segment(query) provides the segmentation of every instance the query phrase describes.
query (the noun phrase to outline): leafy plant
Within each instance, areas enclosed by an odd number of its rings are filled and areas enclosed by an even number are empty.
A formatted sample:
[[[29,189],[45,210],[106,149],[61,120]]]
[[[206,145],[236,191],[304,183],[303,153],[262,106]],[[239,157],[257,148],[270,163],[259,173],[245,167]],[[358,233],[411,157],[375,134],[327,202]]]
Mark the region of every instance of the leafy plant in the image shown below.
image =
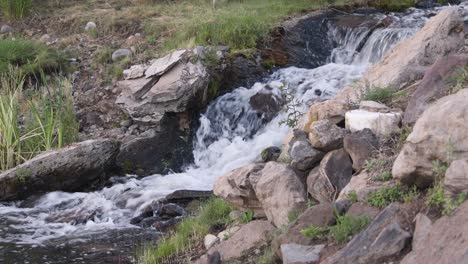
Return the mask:
[[[241,223],[248,223],[252,221],[253,220],[254,212],[252,209],[250,209],[243,213],[243,215],[239,218],[241,219],[239,219]]]
[[[321,239],[328,236],[334,239],[336,242],[341,243],[347,242],[351,237],[358,233],[367,226],[371,219],[367,216],[355,217],[347,214],[342,216],[337,216],[336,223],[335,225],[327,227],[310,226],[302,230],[301,229],[301,234],[310,239]]]
[[[396,185],[388,187],[384,187],[375,192],[370,193],[367,199],[368,204],[372,206],[381,208],[385,207],[394,202],[396,202],[401,201],[401,200],[403,196],[403,192],[400,185]]]
[[[310,239],[320,239],[326,236],[328,231],[329,231],[329,227],[321,227],[313,226],[313,225],[301,230],[301,234],[306,237]]]
[[[450,91],[451,93],[455,93],[464,88],[468,87],[468,67],[465,67],[460,69],[450,78],[449,79],[449,85],[451,85]]]
[[[299,211],[295,210],[291,210],[288,214],[288,222],[291,223],[295,222],[299,217],[300,215]]]
[[[373,101],[385,104],[390,103],[393,97],[395,92],[392,88],[386,87],[369,87],[364,93],[362,97],[362,100],[367,101]]]
[[[300,111],[300,109],[303,104],[303,102],[295,97],[294,91],[290,90],[288,85],[283,85],[285,86],[280,87],[280,89],[285,97],[286,101],[285,106],[284,104],[283,110],[287,115],[286,119],[281,121],[280,120],[280,125],[285,124],[289,127],[292,128],[296,126],[297,126],[299,120],[303,115],[304,113]]]
[[[351,203],[355,203],[358,202],[358,196],[356,192],[357,191],[352,190],[354,191],[350,191],[348,194],[348,198],[350,199]]]
[[[384,172],[377,177],[376,176],[375,180],[385,182],[385,181],[389,181],[393,178],[391,173],[390,171],[386,171]]]

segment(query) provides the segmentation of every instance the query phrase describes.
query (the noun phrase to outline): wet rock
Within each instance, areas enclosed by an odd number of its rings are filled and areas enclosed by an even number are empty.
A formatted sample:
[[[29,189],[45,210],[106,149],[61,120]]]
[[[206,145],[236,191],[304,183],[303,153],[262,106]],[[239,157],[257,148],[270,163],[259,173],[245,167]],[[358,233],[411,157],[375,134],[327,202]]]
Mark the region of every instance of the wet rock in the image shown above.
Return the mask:
[[[343,144],[343,139],[346,133],[345,130],[337,126],[328,120],[321,120],[312,123],[310,127],[309,139],[313,147],[317,149],[322,151],[327,152],[341,148]]]
[[[456,195],[468,191],[468,159],[461,160],[456,160],[452,162],[446,172],[444,180],[444,184],[446,192],[450,193],[452,195]]]
[[[313,198],[321,203],[324,202],[333,202],[342,189],[348,184],[351,179],[353,173],[351,160],[344,149],[340,149],[328,153],[321,162],[319,166],[310,172],[307,178],[307,188],[309,193]]]
[[[271,147],[264,149],[261,153],[261,157],[263,162],[276,161],[277,161],[280,155],[281,151],[281,149],[277,147]]]
[[[160,76],[167,72],[169,70],[175,65],[182,60],[184,56],[188,51],[184,49],[182,49],[173,52],[163,57],[156,60],[152,64],[145,72],[146,79],[147,78],[154,76]]]
[[[402,116],[401,113],[395,112],[384,113],[376,112],[371,112],[364,110],[358,109],[360,110],[354,110],[347,112],[345,116],[346,120],[346,128],[352,132],[356,132],[367,128],[380,137],[388,136],[395,132],[399,130]]]
[[[128,49],[118,49],[112,53],[112,61],[114,61],[115,62],[132,56],[132,51]]]
[[[214,246],[215,244],[219,242],[219,238],[211,234],[209,234],[205,236],[204,241],[204,245],[207,250],[208,250]]]
[[[361,170],[365,164],[365,163],[373,154],[373,153],[379,149],[379,142],[372,130],[366,128],[360,131],[346,135],[344,138],[344,148],[349,155],[350,155],[353,162],[353,169],[357,171]]]
[[[448,54],[456,52],[463,47],[464,41],[463,29],[464,29],[463,21],[457,9],[458,8],[447,8],[434,17],[429,20],[424,27],[412,37],[397,44],[392,49],[381,61],[370,68],[364,75],[364,80],[366,80],[375,87],[391,87],[398,88],[403,84],[419,79],[423,76],[425,70],[436,61],[439,55],[444,54]]]
[[[281,244],[281,249],[283,260],[283,264],[314,264],[319,263],[321,251],[325,248],[325,245],[321,245],[307,246],[295,244]]]
[[[214,194],[213,193],[212,191],[208,191],[188,190],[177,190],[166,196],[165,199],[170,202],[175,203],[186,203],[194,200],[205,199],[210,197]]]
[[[402,264],[423,263],[465,263],[468,255],[468,202],[464,202],[455,212],[453,216],[449,217],[446,216],[441,218],[434,222],[424,240],[419,240],[420,244],[401,261]]]
[[[4,24],[6,25],[2,25],[0,29],[0,33],[2,34],[6,33],[10,33],[14,31],[12,27],[8,25]]]
[[[423,242],[427,239],[428,235],[431,230],[432,222],[427,216],[421,213],[418,213],[415,218],[414,223],[415,221],[415,230],[413,234],[412,249],[414,251],[421,250],[424,243]]]
[[[416,121],[427,108],[430,103],[446,95],[452,86],[450,79],[457,71],[466,66],[468,66],[468,55],[464,54],[457,54],[455,55],[451,55],[440,58],[427,70],[421,82],[411,96],[404,114],[403,122],[407,124],[414,124]]]
[[[245,210],[252,209],[258,215],[264,215],[262,205],[256,195],[251,179],[251,175],[262,170],[264,166],[263,164],[252,164],[236,169],[223,176],[219,177],[214,184],[213,191],[215,195],[225,200],[236,207]]]
[[[125,80],[134,79],[138,78],[143,77],[145,72],[147,68],[145,65],[139,64],[141,65],[134,65],[130,67],[130,68],[123,71],[123,76]]]
[[[284,233],[275,238],[272,242],[272,250],[278,257],[282,257],[280,247],[283,244],[290,244],[311,245],[313,244],[313,240],[304,236],[301,232],[304,229],[312,225],[319,227],[324,227],[333,224],[335,220],[334,209],[332,205],[328,203],[324,203],[310,207],[305,212],[301,214],[297,220],[288,227]]]
[[[249,223],[241,227],[241,229],[228,239],[213,247],[208,251],[209,255],[217,251],[220,253],[222,261],[225,262],[231,261],[236,259],[240,256],[242,256],[242,253],[256,248],[260,248],[267,245],[268,238],[272,233],[276,229],[267,221],[261,220],[257,220]]]
[[[285,101],[281,94],[275,94],[271,87],[266,86],[249,99],[249,102],[252,108],[259,113],[261,113],[264,122],[268,122],[272,120],[281,109]]]
[[[290,147],[289,155],[292,161],[291,166],[298,170],[302,171],[306,171],[311,169],[323,158],[324,154],[323,152],[313,148],[308,140],[298,140]]]
[[[399,204],[394,203],[385,208],[371,223],[367,228],[351,240],[346,246],[331,257],[328,258],[323,262],[327,264],[350,263],[380,263],[386,259],[398,255],[407,245],[411,238],[411,234],[401,228],[405,226],[408,216],[408,209]]]
[[[97,27],[95,23],[90,21],[90,22],[87,23],[85,27],[85,31],[87,32],[96,30]]]
[[[188,213],[185,211],[186,210],[178,205],[171,203],[166,203],[168,204],[163,204],[156,213],[158,215],[162,217],[167,217],[171,218],[181,216],[186,216]]]
[[[415,124],[413,131],[408,137],[404,146],[394,163],[392,171],[393,177],[407,184],[416,184],[421,187],[428,187],[434,180],[435,176],[433,168],[433,161],[438,160],[441,162],[450,162],[450,160],[456,160],[468,158],[468,126],[467,118],[468,106],[468,90],[465,89],[455,94],[440,99],[427,109]]]
[[[90,140],[82,142],[57,150],[48,151],[10,170],[4,172],[0,174],[0,200],[9,200],[24,199],[30,195],[54,191],[79,191],[86,187],[91,186],[95,181],[105,178],[107,172],[113,168],[113,164],[119,148],[120,143],[113,140],[102,139],[98,140]]]
[[[288,224],[289,220],[288,217],[290,213],[300,213],[305,210],[307,201],[307,195],[304,186],[302,182],[289,165],[273,162],[268,162],[262,170],[253,173],[250,177],[250,181],[255,191],[256,197],[261,204],[269,221],[273,223],[277,227],[281,227]]]

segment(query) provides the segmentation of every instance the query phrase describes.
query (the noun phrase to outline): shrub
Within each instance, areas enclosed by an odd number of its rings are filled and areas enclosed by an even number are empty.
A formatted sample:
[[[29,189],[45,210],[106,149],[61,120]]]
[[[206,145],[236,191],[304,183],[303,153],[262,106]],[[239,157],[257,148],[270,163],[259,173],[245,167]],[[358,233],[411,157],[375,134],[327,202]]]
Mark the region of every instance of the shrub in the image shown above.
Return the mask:
[[[243,215],[239,218],[241,219],[239,219],[241,223],[248,223],[252,221],[253,220],[254,212],[252,209],[247,210],[249,211],[243,213]]]
[[[394,202],[401,201],[401,200],[403,196],[403,192],[400,185],[393,185],[395,186],[385,187],[375,192],[370,193],[367,200],[368,204],[372,206],[381,208],[385,207]]]
[[[20,19],[25,17],[29,13],[31,8],[32,8],[32,0],[0,0],[0,8],[2,12],[7,18],[14,19]]]
[[[392,89],[388,87],[372,87],[367,89],[364,93],[362,97],[362,100],[369,101],[374,101],[386,104],[390,103],[394,95],[395,91]]]
[[[322,227],[310,226],[302,230],[301,229],[301,234],[310,239],[320,239],[328,236],[332,238],[339,243],[343,243],[349,241],[351,237],[358,233],[367,226],[371,219],[367,216],[355,217],[347,214],[342,216],[337,216],[336,225],[328,227]]]

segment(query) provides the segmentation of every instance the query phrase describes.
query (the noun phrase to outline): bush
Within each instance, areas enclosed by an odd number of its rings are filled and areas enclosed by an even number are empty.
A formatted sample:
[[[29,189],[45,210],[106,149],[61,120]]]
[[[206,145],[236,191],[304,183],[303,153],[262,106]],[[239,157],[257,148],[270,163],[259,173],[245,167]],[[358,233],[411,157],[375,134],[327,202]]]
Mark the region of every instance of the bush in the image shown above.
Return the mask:
[[[31,8],[32,8],[32,0],[0,0],[0,8],[3,13],[7,18],[14,19],[20,19],[25,17],[29,13]]]
[[[370,221],[370,217],[366,216],[355,217],[347,214],[342,216],[337,216],[336,225],[328,227],[321,227],[311,226],[306,228],[301,231],[301,234],[308,238],[313,239],[320,239],[328,236],[332,238],[339,243],[343,243],[349,241],[354,235],[358,233],[366,227]]]
[[[370,193],[367,200],[368,204],[375,207],[383,208],[394,202],[402,201],[403,196],[403,192],[400,185],[396,185],[389,187],[385,187],[375,192]]]
[[[362,100],[367,101],[373,101],[378,102],[383,104],[387,104],[390,103],[394,95],[395,91],[392,89],[388,87],[372,87],[365,91],[363,95]]]

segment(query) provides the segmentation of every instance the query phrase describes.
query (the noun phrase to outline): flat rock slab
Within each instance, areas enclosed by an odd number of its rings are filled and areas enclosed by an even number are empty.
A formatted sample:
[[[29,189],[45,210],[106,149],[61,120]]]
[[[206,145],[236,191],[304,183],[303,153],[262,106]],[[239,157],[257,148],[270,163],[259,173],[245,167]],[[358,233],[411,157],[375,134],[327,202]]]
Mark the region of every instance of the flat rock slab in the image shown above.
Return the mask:
[[[154,76],[158,76],[163,74],[166,72],[170,69],[183,58],[183,55],[187,53],[187,50],[183,49],[182,50],[178,50],[171,53],[163,57],[158,59],[146,70],[145,75],[148,78]]]
[[[283,260],[283,264],[312,264],[319,263],[321,251],[325,248],[325,245],[306,246],[302,245],[294,244],[281,244],[281,249]]]
[[[352,132],[356,132],[367,128],[371,130],[378,136],[387,136],[394,132],[399,131],[399,125],[401,121],[402,117],[401,113],[395,112],[384,113],[376,112],[372,112],[365,110],[360,109],[358,110],[354,110],[347,112],[345,116],[346,121],[346,128]]]

